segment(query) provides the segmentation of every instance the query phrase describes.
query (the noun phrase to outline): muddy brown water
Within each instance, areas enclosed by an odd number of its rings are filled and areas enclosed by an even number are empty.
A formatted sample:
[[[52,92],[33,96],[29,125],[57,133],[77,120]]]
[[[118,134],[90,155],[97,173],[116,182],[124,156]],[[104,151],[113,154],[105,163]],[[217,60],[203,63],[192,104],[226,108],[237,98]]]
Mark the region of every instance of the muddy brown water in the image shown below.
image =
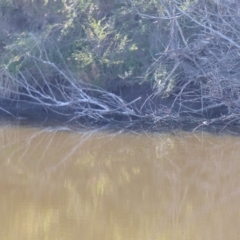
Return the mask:
[[[224,239],[233,240],[240,238],[240,138],[227,136],[216,136],[204,133],[193,134],[181,132],[177,134],[147,134],[125,133],[120,134],[97,131],[70,132],[62,130],[29,128],[7,125],[1,125],[0,130],[0,240],[41,240],[45,239],[58,240],[158,240],[219,240]]]

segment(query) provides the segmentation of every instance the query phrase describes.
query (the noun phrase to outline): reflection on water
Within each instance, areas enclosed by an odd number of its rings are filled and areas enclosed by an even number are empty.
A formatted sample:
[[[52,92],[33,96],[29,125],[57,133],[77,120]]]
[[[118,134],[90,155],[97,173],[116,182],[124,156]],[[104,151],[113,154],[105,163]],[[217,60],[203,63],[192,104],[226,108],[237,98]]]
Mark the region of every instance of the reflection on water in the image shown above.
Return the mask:
[[[220,137],[204,134],[197,135],[182,133],[177,135],[159,134],[150,135],[146,134],[110,134],[98,132],[71,133],[66,131],[55,131],[3,126],[0,130],[0,239],[13,240],[43,239],[60,240],[161,240],[188,240],[238,239],[240,232],[240,138],[225,136]]]

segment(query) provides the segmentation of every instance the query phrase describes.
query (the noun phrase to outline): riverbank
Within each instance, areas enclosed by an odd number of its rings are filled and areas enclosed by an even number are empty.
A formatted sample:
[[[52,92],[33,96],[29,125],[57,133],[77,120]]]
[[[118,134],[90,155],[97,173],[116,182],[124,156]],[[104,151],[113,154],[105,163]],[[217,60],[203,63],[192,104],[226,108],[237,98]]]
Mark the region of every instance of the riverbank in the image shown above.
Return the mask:
[[[204,131],[215,133],[223,133],[240,134],[239,119],[237,115],[228,113],[228,107],[223,104],[220,104],[211,106],[210,103],[204,102],[204,107],[202,102],[191,99],[186,99],[178,98],[175,94],[165,98],[155,95],[153,90],[148,83],[143,83],[128,87],[122,86],[108,88],[108,92],[93,88],[95,91],[88,90],[88,97],[100,105],[86,104],[86,101],[73,104],[74,99],[68,99],[68,103],[65,99],[57,99],[58,92],[51,97],[47,96],[38,101],[37,97],[30,94],[28,96],[19,94],[19,98],[12,99],[4,98],[0,98],[0,117],[2,120],[7,119],[11,121],[26,125],[45,126],[66,126],[72,129],[76,130],[84,128],[99,128],[111,130],[134,131],[169,132],[182,130],[195,132]],[[108,98],[104,106],[107,110],[99,112],[103,95],[107,96]],[[111,110],[110,100],[118,101]],[[56,100],[56,104],[50,101],[51,98]],[[39,95],[44,96],[42,91]]]
[[[240,113],[240,75],[239,14],[240,4],[235,2],[217,1],[212,2],[188,1],[154,1],[134,0],[121,2],[113,0],[101,1],[86,0],[54,1],[25,0],[21,1],[4,0],[0,5],[0,113],[2,117],[32,123],[58,122],[75,126],[102,127],[156,131],[170,131],[180,129],[195,131],[202,129],[220,132],[239,125]]]

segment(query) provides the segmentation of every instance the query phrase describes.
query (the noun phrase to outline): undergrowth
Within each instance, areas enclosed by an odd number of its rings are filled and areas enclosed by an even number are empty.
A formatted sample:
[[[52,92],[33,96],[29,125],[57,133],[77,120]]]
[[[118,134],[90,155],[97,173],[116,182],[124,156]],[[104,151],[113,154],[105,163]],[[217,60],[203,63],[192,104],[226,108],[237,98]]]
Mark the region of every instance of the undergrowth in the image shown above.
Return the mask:
[[[240,113],[240,59],[239,55],[240,47],[240,28],[239,19],[240,3],[236,0],[148,0],[54,0],[2,0],[0,4],[0,88],[1,96],[7,97],[16,96],[24,89],[24,93],[35,97],[48,98],[47,91],[54,102],[56,98],[51,92],[53,88],[61,92],[61,99],[69,100],[73,95],[69,94],[82,86],[93,85],[104,89],[112,82],[134,85],[146,82],[155,87],[155,95],[165,97],[172,95],[183,105],[189,101],[200,103],[202,113],[208,109],[224,106],[228,108],[228,114],[237,119]],[[81,95],[85,100],[90,96]],[[71,91],[66,88],[73,87]]]

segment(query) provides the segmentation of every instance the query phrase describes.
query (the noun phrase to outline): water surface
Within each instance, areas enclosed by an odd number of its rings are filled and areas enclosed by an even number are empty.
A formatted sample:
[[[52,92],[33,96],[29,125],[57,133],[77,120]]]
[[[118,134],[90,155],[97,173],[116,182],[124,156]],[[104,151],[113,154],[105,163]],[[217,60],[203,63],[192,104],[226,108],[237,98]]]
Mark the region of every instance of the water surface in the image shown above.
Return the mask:
[[[26,128],[15,126],[3,125],[0,130],[0,239],[7,240],[41,240],[45,239],[58,240],[159,240],[202,240],[239,239],[240,233],[240,139],[236,137],[224,136],[214,136],[206,133],[193,135],[189,133],[167,134],[117,134],[97,131],[80,132],[58,131],[51,129]]]

